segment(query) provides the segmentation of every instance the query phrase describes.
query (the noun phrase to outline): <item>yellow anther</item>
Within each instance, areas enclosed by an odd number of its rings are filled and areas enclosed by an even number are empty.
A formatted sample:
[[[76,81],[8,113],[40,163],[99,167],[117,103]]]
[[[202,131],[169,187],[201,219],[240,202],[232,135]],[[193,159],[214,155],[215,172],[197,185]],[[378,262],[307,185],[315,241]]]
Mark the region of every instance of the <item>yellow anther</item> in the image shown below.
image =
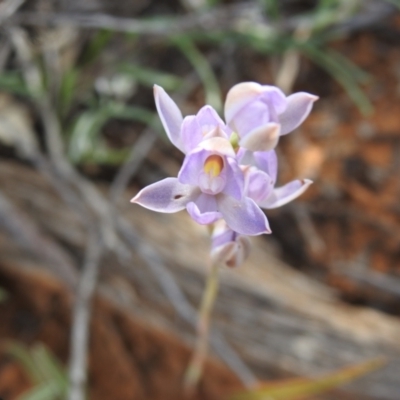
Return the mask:
[[[222,157],[218,155],[210,155],[206,160],[204,164],[204,169],[205,173],[211,175],[211,177],[217,177],[221,172],[223,168],[224,164]]]

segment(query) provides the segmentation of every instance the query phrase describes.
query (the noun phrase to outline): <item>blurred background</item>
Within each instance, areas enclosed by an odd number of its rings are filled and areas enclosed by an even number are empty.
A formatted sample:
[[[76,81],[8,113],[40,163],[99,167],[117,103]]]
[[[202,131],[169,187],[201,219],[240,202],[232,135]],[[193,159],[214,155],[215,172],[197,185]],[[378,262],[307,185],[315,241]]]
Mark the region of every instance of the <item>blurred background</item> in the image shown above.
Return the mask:
[[[296,178],[311,178],[315,184],[297,201],[267,213],[274,234],[254,239],[251,257],[239,270],[223,270],[210,341],[211,354],[196,399],[221,399],[246,385],[278,378],[313,377],[384,355],[389,365],[347,386],[315,399],[400,400],[400,111],[400,2],[396,0],[135,0],[120,2],[108,0],[1,0],[0,7],[0,395],[1,399],[46,400],[65,398],[69,380],[87,388],[87,398],[98,400],[154,399],[183,399],[180,384],[194,342],[196,313],[204,284],[209,246],[207,231],[183,213],[171,215],[154,213],[128,203],[141,187],[178,172],[184,156],[168,142],[154,107],[152,84],[161,85],[175,100],[185,115],[194,114],[204,103],[214,106],[222,115],[224,98],[231,85],[247,80],[280,86],[284,92],[307,91],[320,97],[307,121],[295,132],[282,138],[278,147],[280,184]]]

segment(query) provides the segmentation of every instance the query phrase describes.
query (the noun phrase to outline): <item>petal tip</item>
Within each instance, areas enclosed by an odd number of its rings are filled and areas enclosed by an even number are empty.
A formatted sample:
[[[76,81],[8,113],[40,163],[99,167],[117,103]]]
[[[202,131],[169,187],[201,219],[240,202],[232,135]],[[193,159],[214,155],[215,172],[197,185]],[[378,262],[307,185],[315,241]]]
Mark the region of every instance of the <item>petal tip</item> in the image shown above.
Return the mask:
[[[153,92],[155,99],[158,95],[158,92],[161,90],[163,90],[162,87],[159,86],[155,84],[153,86]]]

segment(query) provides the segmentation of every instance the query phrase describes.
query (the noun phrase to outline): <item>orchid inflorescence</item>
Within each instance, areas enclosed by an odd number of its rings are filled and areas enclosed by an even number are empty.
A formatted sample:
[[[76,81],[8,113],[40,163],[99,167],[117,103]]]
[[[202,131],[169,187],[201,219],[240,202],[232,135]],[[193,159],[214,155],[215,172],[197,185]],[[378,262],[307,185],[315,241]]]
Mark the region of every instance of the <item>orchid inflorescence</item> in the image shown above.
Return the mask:
[[[168,94],[160,86],[154,85],[155,103],[164,128],[171,142],[186,155],[177,178],[167,178],[143,188],[131,201],[156,212],[173,213],[186,209],[191,217],[200,224],[213,224],[211,257],[214,263],[235,266],[240,265],[248,255],[250,248],[249,236],[271,233],[268,221],[261,208],[270,209],[284,205],[302,194],[312,182],[307,179],[293,181],[279,188],[275,188],[277,176],[277,158],[275,149],[280,136],[290,133],[304,121],[318,97],[304,92],[299,92],[286,97],[282,91],[277,87],[250,82],[246,82],[235,85],[228,91],[224,109],[225,123],[210,105],[203,106],[197,114],[183,117],[178,107]]]

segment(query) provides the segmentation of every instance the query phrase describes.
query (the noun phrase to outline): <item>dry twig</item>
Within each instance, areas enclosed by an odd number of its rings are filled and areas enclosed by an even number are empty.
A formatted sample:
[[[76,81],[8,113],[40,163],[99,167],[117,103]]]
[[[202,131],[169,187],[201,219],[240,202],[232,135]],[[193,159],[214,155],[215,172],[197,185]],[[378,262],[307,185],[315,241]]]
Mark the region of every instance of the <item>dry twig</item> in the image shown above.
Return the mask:
[[[89,242],[87,246],[82,273],[79,283],[73,314],[73,318],[70,344],[71,342],[69,369],[69,387],[68,400],[83,400],[87,397],[85,396],[87,379],[87,358],[91,309],[92,300],[97,283],[98,267],[102,253],[102,247],[101,239],[96,230],[89,233]]]

